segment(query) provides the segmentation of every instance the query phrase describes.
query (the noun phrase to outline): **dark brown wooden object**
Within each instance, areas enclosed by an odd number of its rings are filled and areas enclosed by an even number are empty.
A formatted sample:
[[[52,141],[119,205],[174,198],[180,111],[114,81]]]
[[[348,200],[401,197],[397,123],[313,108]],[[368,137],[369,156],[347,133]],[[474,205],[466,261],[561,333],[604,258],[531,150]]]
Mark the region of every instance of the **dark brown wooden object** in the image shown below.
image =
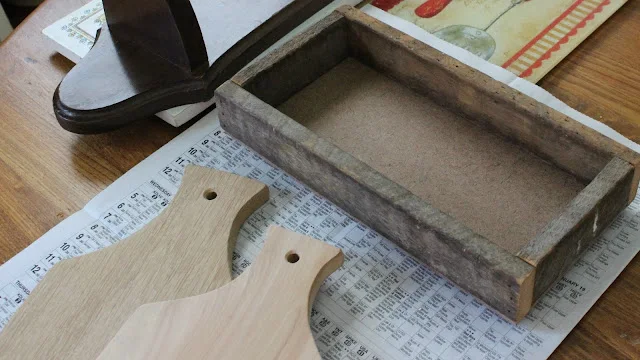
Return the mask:
[[[512,320],[519,321],[544,292],[635,196],[638,183],[638,155],[587,127],[396,30],[352,8],[346,7],[331,15],[281,48],[242,71],[216,91],[222,126],[233,135],[367,224],[396,242],[430,266],[460,285]],[[494,132],[505,141],[513,143],[588,185],[515,253],[510,253],[470,228],[457,218],[442,211],[356,157],[324,139],[275,108],[348,58],[352,57],[420,94],[453,114]]]
[[[103,0],[107,22],[100,31],[94,46],[84,59],[66,75],[54,93],[53,104],[56,117],[63,128],[76,133],[97,133],[112,130],[136,120],[176,106],[209,100],[213,95],[213,90],[288,32],[327,4],[329,0],[293,0],[260,25],[254,25],[255,19],[245,19],[239,6],[233,2],[223,2],[204,0],[144,0],[133,3],[125,0]],[[208,59],[208,47],[220,46],[216,38],[226,36],[227,26],[220,18],[229,18],[230,14],[234,21],[240,23],[244,22],[253,29],[219,57]],[[220,21],[220,26],[200,26],[195,11],[206,13],[211,22]]]

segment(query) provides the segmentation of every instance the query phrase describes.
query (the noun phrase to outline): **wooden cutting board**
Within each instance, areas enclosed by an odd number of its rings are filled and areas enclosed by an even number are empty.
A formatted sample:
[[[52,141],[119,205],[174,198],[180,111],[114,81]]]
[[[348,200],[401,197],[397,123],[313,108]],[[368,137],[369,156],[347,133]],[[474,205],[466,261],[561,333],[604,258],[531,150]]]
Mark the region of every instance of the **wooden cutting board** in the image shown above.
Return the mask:
[[[268,199],[268,188],[259,182],[228,173],[196,166],[187,166],[180,188],[174,199],[160,215],[132,236],[110,247],[82,256],[61,261],[52,268],[0,334],[0,359],[95,359],[133,312],[142,304],[197,295],[217,288],[231,281],[231,256],[239,228],[246,218]]]
[[[262,359],[321,359],[308,325],[311,305],[322,282],[343,263],[343,255],[340,249],[283,228],[273,226],[269,228],[264,248],[250,268],[229,284],[211,292],[189,298],[144,305],[135,312],[101,354],[99,360],[181,359],[185,360],[204,359],[228,360]]]

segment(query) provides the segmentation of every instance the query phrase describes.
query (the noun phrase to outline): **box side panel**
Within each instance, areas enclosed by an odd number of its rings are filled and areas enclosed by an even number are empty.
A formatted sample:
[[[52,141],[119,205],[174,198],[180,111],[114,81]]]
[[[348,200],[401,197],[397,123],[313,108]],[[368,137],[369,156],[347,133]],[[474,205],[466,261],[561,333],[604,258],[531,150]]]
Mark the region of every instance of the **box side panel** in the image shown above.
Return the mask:
[[[518,253],[521,258],[536,267],[536,276],[534,290],[534,300],[541,296],[574,262],[578,257],[607,227],[626,206],[628,195],[633,184],[634,167],[620,158],[614,158],[582,192],[574,199],[560,216],[549,223],[533,240]]]
[[[405,189],[389,180],[349,154],[317,136],[301,125],[233,83],[227,82],[216,91],[216,99],[223,128],[265,157],[365,223],[401,246],[426,264],[478,297],[510,319],[518,320],[524,316],[531,306],[533,267],[468,229],[449,216],[432,207]]]
[[[259,98],[272,106],[276,106],[329,70],[346,58],[348,53],[346,35],[345,20],[339,13],[335,12],[292,39],[253,64],[247,67],[234,76],[232,80]]]

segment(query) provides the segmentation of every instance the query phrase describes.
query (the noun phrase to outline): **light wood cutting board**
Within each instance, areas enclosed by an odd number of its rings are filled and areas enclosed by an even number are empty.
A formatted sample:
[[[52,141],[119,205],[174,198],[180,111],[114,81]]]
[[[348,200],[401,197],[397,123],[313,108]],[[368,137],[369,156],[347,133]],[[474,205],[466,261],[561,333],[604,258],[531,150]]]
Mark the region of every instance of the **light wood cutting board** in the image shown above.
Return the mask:
[[[321,284],[326,277],[342,265],[343,257],[341,250],[325,243],[279,227],[269,227],[264,248],[250,268],[229,284],[208,293],[183,299],[148,304],[138,308],[101,354],[98,360],[142,360],[146,359],[167,360],[193,360],[198,359],[235,360],[320,359],[309,325],[309,316],[312,302]]]
[[[231,281],[231,255],[240,226],[251,213],[268,200],[268,188],[259,182],[228,173],[196,166],[187,166],[180,188],[174,199],[162,213],[134,235],[110,247],[82,256],[61,261],[52,268],[0,334],[0,359],[95,359],[137,307],[143,304],[198,295],[217,288]]]

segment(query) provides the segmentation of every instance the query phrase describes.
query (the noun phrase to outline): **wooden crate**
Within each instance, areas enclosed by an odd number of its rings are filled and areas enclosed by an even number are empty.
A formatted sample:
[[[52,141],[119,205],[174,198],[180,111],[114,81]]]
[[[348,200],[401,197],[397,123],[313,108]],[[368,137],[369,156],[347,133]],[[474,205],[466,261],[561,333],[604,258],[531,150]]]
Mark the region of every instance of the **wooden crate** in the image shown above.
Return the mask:
[[[556,281],[600,233],[635,196],[638,183],[638,154],[552,109],[353,8],[343,7],[266,57],[246,68],[216,90],[221,124],[225,130],[433,268],[514,321],[521,320],[544,291]]]

